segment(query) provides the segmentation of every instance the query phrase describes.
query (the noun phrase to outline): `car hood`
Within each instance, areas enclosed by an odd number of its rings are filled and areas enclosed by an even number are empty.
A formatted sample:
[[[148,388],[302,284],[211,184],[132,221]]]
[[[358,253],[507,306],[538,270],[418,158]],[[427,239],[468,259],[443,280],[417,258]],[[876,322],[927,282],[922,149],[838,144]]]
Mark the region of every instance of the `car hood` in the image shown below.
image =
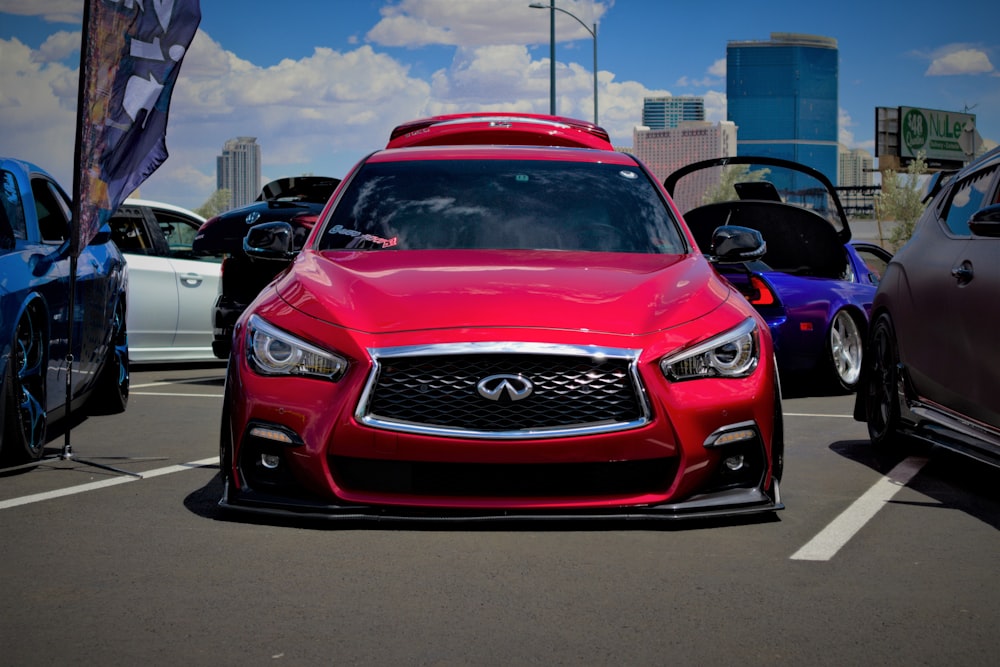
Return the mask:
[[[282,299],[296,309],[328,323],[370,333],[380,333],[449,328],[510,327],[579,330],[627,335],[641,335],[691,321],[714,309],[728,298],[730,291],[701,256],[644,255],[494,250],[319,252],[308,250],[298,255],[293,268],[275,285]]]

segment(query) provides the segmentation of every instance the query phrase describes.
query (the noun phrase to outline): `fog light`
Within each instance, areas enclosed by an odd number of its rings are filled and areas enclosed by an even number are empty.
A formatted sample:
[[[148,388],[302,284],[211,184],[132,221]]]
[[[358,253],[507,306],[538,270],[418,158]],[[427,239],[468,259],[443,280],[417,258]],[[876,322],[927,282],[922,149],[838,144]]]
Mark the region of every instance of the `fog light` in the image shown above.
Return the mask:
[[[260,460],[262,466],[270,470],[277,469],[280,463],[280,458],[278,455],[266,453],[262,453]]]
[[[735,472],[743,468],[745,463],[744,456],[741,454],[727,457],[724,461],[724,464],[728,470]]]

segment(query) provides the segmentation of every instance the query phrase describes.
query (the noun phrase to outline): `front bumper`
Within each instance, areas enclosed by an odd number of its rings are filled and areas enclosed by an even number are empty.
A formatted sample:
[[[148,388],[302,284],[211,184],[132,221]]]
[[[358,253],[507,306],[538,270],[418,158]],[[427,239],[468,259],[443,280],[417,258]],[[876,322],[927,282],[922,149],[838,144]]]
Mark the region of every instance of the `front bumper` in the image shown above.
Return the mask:
[[[773,480],[771,494],[757,487],[749,489],[731,489],[715,493],[696,495],[683,502],[656,505],[570,511],[560,510],[542,511],[506,510],[456,510],[446,511],[386,506],[338,505],[271,495],[250,491],[235,492],[227,481],[219,506],[227,510],[284,518],[307,518],[324,520],[373,521],[457,522],[544,521],[652,520],[656,521],[701,520],[717,518],[731,518],[773,512],[784,509],[778,482]]]

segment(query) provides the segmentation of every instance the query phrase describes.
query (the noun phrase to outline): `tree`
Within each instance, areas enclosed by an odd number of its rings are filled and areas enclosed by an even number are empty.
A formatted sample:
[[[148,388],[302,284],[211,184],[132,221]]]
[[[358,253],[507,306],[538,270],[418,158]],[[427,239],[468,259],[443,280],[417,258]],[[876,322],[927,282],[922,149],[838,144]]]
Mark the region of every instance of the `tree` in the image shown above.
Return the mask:
[[[927,173],[927,166],[924,154],[920,153],[908,166],[904,177],[893,170],[885,170],[882,179],[881,192],[875,196],[875,210],[880,239],[883,238],[882,221],[893,221],[897,223],[893,229],[888,240],[894,250],[898,250],[911,238],[917,221],[923,213],[925,207],[920,179]]]
[[[202,206],[195,210],[195,212],[205,218],[210,218],[230,209],[231,193],[229,189],[219,189],[212,194],[209,198]]]

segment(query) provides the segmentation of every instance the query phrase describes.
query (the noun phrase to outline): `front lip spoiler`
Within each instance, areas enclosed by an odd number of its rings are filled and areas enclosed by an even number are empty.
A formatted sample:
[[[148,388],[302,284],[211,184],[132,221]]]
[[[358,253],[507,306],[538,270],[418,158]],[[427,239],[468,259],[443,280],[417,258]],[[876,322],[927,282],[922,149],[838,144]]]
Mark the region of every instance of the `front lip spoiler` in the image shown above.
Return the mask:
[[[409,508],[393,506],[335,505],[319,503],[303,499],[294,499],[246,491],[234,495],[227,482],[218,506],[228,510],[292,519],[312,518],[345,521],[382,521],[468,523],[514,521],[541,521],[664,520],[669,521],[726,518],[773,512],[784,509],[776,480],[773,497],[759,488],[728,490],[710,494],[697,495],[683,502],[651,506],[635,506],[594,510],[567,511],[521,510],[454,510],[435,508]]]

